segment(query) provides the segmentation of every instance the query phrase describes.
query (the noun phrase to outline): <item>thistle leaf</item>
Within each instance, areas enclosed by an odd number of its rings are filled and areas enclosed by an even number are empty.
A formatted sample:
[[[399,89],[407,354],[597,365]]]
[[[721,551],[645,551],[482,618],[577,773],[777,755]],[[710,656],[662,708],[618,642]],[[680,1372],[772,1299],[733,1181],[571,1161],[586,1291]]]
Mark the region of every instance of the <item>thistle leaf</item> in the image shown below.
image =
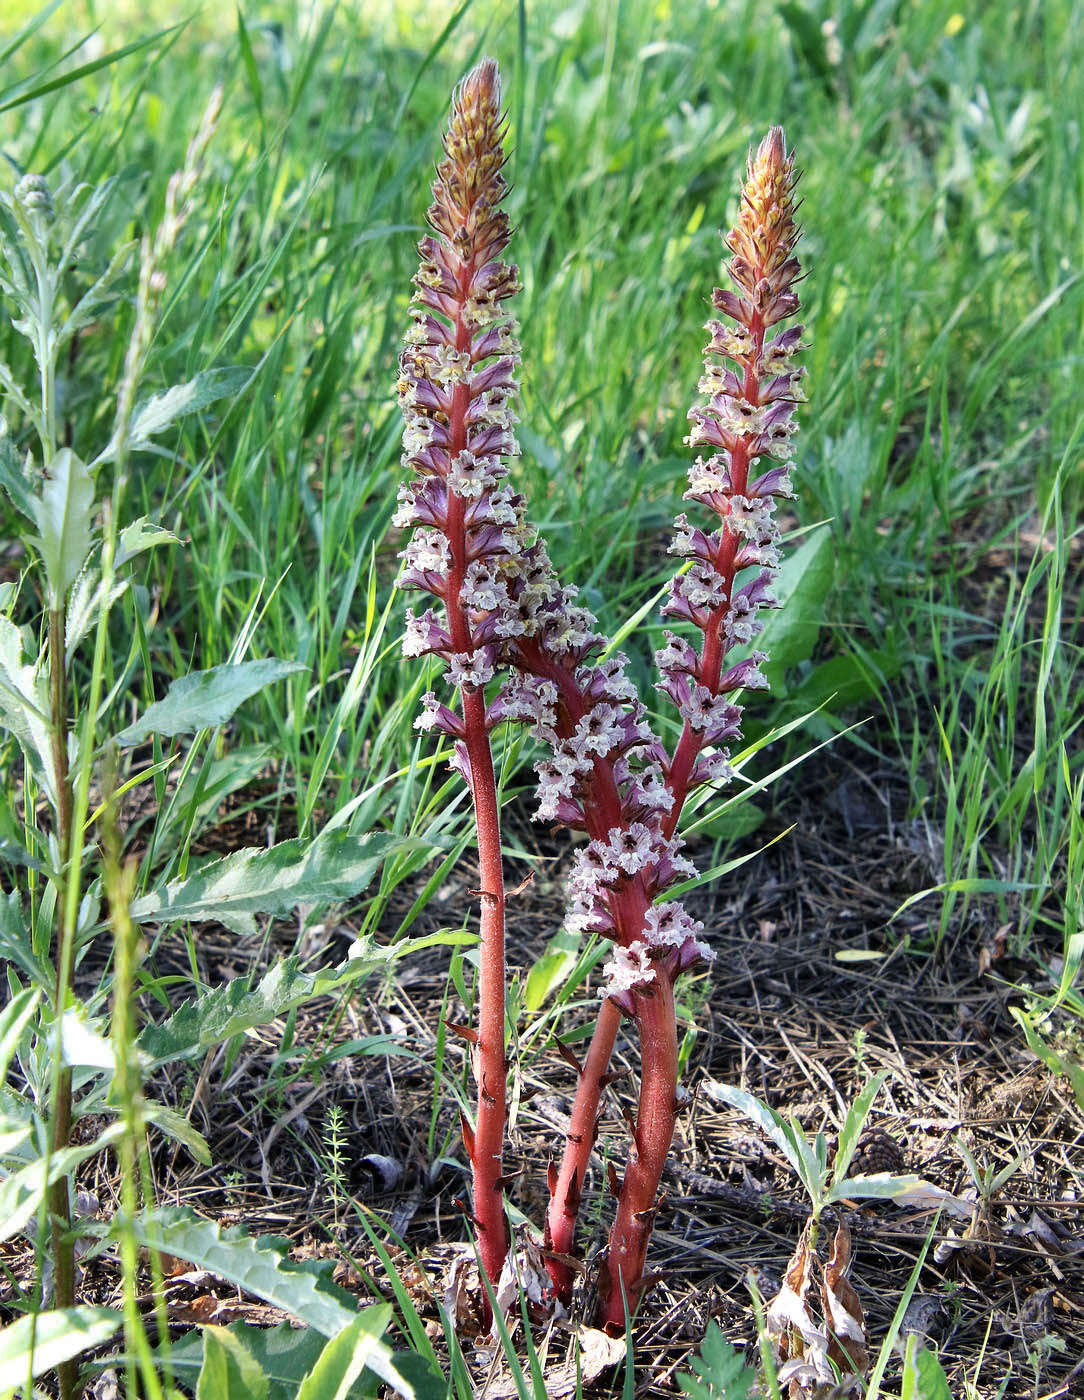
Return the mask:
[[[143,401],[135,407],[129,428],[128,449],[137,450],[147,447],[151,441],[182,417],[201,410],[219,399],[235,396],[250,380],[255,371],[245,366],[232,366],[201,371],[193,379],[172,387]],[[94,462],[95,467],[113,459],[120,447],[122,435],[118,432]]]
[[[164,1208],[135,1216],[130,1223],[139,1244],[173,1255],[211,1272],[299,1319],[326,1337],[335,1336],[358,1316],[349,1296],[333,1286],[325,1276],[330,1270],[316,1270],[289,1260],[285,1253],[287,1242],[273,1237],[254,1238],[238,1228],[224,1230],[212,1221],[201,1219],[186,1208]]]
[[[383,832],[358,836],[334,830],[320,835],[314,840],[293,839],[268,848],[247,848],[207,863],[183,879],[173,881],[132,903],[130,914],[137,923],[153,921],[217,921],[241,933],[255,932],[255,913],[285,916],[301,904],[322,905],[351,898],[364,891],[388,855],[398,852],[423,849],[428,843]]]
[[[164,698],[150,705],[141,718],[117,735],[117,742],[122,746],[131,746],[154,734],[170,737],[214,727],[227,722],[242,703],[269,685],[308,668],[301,663],[268,658],[238,663],[229,663],[183,675],[171,683]]]
[[[235,978],[182,1005],[162,1023],[145,1027],[138,1040],[138,1048],[150,1058],[152,1070],[179,1059],[195,1056],[246,1031],[263,1026],[314,998],[335,993],[368,975],[376,967],[394,955],[394,951],[373,947],[369,957],[355,957],[333,970],[311,974],[300,971],[297,957],[286,958],[270,970],[253,988],[246,977]]]

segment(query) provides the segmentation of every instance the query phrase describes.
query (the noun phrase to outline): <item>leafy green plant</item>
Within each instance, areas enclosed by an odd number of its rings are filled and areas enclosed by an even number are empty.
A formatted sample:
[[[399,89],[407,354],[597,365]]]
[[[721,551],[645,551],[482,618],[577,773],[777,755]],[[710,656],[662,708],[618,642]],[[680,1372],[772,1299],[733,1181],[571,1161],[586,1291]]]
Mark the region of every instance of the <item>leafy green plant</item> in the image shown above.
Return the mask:
[[[73,1337],[100,1335],[105,1317],[76,1310],[74,1174],[80,1163],[115,1144],[125,1163],[125,1200],[115,1227],[121,1240],[134,1238],[144,1133],[152,1125],[209,1162],[208,1146],[182,1115],[143,1097],[146,1070],[210,1047],[319,995],[347,988],[386,960],[361,939],[345,964],[333,972],[308,974],[291,958],[254,986],[242,978],[136,1035],[140,927],[215,920],[244,934],[256,932],[255,917],[326,905],[362,892],[389,856],[406,854],[422,844],[405,838],[336,830],[199,864],[182,852],[168,877],[124,859],[117,809],[125,792],[160,779],[179,754],[165,755],[163,742],[194,734],[187,758],[254,696],[307,668],[294,660],[244,659],[251,637],[240,639],[229,662],[180,676],[132,722],[122,722],[130,678],[143,657],[146,601],[135,574],[148,551],[177,545],[176,536],[145,516],[124,523],[133,454],[155,449],[178,421],[240,391],[250,370],[208,368],[168,390],[137,397],[168,286],[168,260],[188,217],[222,102],[215,92],[181,168],[168,183],[162,220],[138,245],[123,244],[99,267],[95,262],[117,181],[91,187],[26,175],[0,201],[0,290],[10,306],[13,328],[29,342],[38,380],[33,391],[0,364],[0,391],[13,423],[0,419],[0,481],[20,518],[30,563],[19,587],[4,584],[0,622],[0,724],[22,752],[24,775],[21,839],[5,842],[4,858],[29,878],[4,898],[0,954],[6,959],[9,1002],[3,1016],[3,1072],[17,1062],[22,1092],[4,1094],[0,1192],[5,1238],[36,1227],[40,1262],[39,1303],[51,1294]],[[61,362],[73,345],[115,314],[133,255],[138,275],[133,318],[118,384],[112,430],[104,446],[87,461],[69,446],[61,389]],[[108,896],[116,949],[112,1042],[107,1013],[108,979],[85,998],[76,992],[76,967],[92,941],[104,933],[102,895]],[[74,1355],[47,1326],[27,1377],[52,1356],[64,1398],[77,1392]],[[124,1316],[128,1357],[138,1357],[149,1395],[162,1394],[135,1309]],[[73,1123],[98,1113],[108,1122],[91,1140],[72,1146]],[[124,615],[131,639],[127,657],[115,655]],[[126,1248],[126,1271],[134,1288],[135,1251]]]
[[[724,1336],[717,1323],[710,1321],[699,1355],[691,1359],[693,1374],[679,1373],[676,1378],[681,1391],[692,1400],[746,1400],[756,1380],[756,1372],[746,1364],[745,1358]]]

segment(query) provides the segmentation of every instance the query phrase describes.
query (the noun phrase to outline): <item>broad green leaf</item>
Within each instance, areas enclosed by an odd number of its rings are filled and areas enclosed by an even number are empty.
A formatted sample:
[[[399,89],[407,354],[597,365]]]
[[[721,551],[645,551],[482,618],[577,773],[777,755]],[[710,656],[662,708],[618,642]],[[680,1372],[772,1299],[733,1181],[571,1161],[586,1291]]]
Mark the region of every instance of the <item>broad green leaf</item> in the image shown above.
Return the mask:
[[[221,398],[234,396],[251,380],[254,370],[237,365],[201,371],[191,380],[172,387],[143,401],[135,407],[130,425],[128,447],[133,451],[147,446],[153,438],[184,416],[199,411]],[[120,436],[116,434],[94,463],[95,467],[114,458],[120,445]]]
[[[20,1234],[39,1209],[44,1191],[57,1180],[71,1172],[78,1166],[118,1140],[123,1131],[121,1123],[113,1122],[91,1143],[68,1148],[52,1154],[48,1161],[49,1171],[46,1175],[46,1159],[42,1157],[0,1181],[0,1242]]]
[[[321,1274],[304,1265],[294,1263],[285,1258],[286,1240],[265,1238],[255,1239],[237,1228],[225,1231],[214,1222],[200,1218],[185,1208],[165,1208],[135,1216],[130,1224],[140,1244],[180,1258],[205,1269],[285,1311],[328,1338],[336,1335],[357,1316],[357,1311]]]
[[[49,465],[38,496],[31,502],[38,531],[37,543],[46,572],[50,607],[56,609],[62,605],[69,589],[81,570],[91,547],[94,500],[93,480],[87,465],[69,448],[61,448]]]
[[[269,1381],[256,1359],[240,1339],[224,1327],[208,1325],[203,1327],[203,1362],[196,1390],[196,1400],[268,1400]]]
[[[867,1083],[850,1108],[839,1135],[832,1182],[844,1180],[855,1151],[863,1128],[877,1094],[888,1076],[888,1071],[881,1071]]]
[[[337,968],[313,973],[302,972],[297,957],[288,957],[268,971],[253,987],[247,977],[237,978],[208,991],[195,1000],[186,1002],[163,1023],[145,1027],[136,1044],[150,1059],[151,1070],[176,1060],[198,1055],[240,1033],[262,1026],[315,998],[343,990],[395,955],[395,950],[371,946],[368,956],[354,957]]]
[[[724,1103],[739,1109],[760,1126],[776,1145],[801,1179],[805,1181],[806,1163],[795,1139],[794,1131],[776,1111],[754,1096],[741,1089],[713,1081],[705,1081],[704,1090],[714,1102]]]
[[[922,1345],[917,1336],[913,1333],[908,1335],[902,1380],[901,1400],[953,1400],[947,1377],[936,1354]]]
[[[369,1369],[402,1394],[412,1395],[413,1391],[393,1365],[391,1349],[381,1339],[392,1319],[393,1310],[389,1303],[368,1308],[343,1329],[326,1347],[316,1364],[303,1381],[297,1392],[297,1400],[347,1400],[354,1385],[365,1369]]]
[[[171,737],[221,725],[230,719],[241,704],[267,686],[306,669],[302,663],[269,658],[231,664],[224,664],[206,670],[191,672],[173,681],[163,699],[151,704],[140,719],[115,737],[121,746],[131,746],[154,734]]]
[[[576,963],[581,941],[580,934],[562,930],[549,942],[546,952],[536,960],[527,977],[524,992],[524,1006],[529,1013],[536,1013],[553,993],[564,981]]]
[[[184,879],[175,880],[132,903],[131,916],[137,922],[215,920],[241,933],[255,932],[254,914],[286,915],[300,904],[320,905],[351,898],[363,892],[389,854],[425,848],[426,842],[385,833],[356,836],[344,831],[324,832],[311,842],[298,838],[267,848],[246,848],[204,865]]]
[[[834,580],[835,557],[830,530],[823,526],[811,534],[784,561],[771,588],[781,604],[780,609],[762,614],[765,629],[756,641],[756,648],[769,653],[769,660],[761,666],[773,692],[778,695],[785,692],[784,675],[788,668],[808,659],[812,655],[824,615],[824,604]]]
[[[7,1396],[24,1385],[30,1375],[37,1377],[89,1349],[103,1345],[117,1332],[122,1323],[121,1314],[102,1307],[78,1306],[28,1315],[0,1330],[0,1394]]]

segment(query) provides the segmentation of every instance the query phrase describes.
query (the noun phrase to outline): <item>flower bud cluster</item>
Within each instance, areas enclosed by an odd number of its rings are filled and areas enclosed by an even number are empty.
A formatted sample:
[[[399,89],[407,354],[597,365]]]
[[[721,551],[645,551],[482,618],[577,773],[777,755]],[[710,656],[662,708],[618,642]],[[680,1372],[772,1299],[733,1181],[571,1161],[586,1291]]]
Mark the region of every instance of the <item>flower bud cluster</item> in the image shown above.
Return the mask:
[[[747,645],[763,630],[757,612],[778,605],[769,587],[779,560],[776,500],[793,497],[788,456],[805,370],[791,363],[802,344],[802,327],[791,327],[767,340],[766,331],[798,310],[799,302],[792,288],[799,274],[793,190],[797,179],[778,127],[768,134],[749,164],[738,223],[725,240],[733,255],[727,269],[738,291],[715,290],[713,305],[737,325],[710,321],[705,372],[698,385],[709,401],[689,411],[693,427],[685,442],[710,451],[691,467],[685,499],[699,503],[718,517],[720,527],[708,533],[679,514],[670,551],[689,562],[672,583],[664,614],[692,624],[705,635],[700,651],[671,632],[655,658],[662,677],[658,686],[676,705],[684,721],[684,743],[696,752],[685,787],[729,779],[727,744],[740,736],[741,707],[728,699],[735,691],[767,687],[760,665],[768,656],[758,650],[726,669],[722,661],[733,648]]]

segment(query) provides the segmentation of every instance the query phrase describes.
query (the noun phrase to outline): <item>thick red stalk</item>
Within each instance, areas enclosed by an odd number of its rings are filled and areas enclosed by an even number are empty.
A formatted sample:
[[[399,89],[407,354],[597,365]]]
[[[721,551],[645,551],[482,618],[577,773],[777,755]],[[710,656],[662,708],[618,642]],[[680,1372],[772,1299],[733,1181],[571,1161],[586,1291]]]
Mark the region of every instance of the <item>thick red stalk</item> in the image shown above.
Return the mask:
[[[672,1142],[675,1123],[678,1062],[677,1030],[672,981],[665,972],[635,994],[636,1017],[641,1039],[641,1082],[634,1141],[621,1190],[606,1261],[600,1281],[599,1322],[622,1330],[627,1316],[632,1316],[644,1286],[643,1269],[657,1203],[657,1191]]]

